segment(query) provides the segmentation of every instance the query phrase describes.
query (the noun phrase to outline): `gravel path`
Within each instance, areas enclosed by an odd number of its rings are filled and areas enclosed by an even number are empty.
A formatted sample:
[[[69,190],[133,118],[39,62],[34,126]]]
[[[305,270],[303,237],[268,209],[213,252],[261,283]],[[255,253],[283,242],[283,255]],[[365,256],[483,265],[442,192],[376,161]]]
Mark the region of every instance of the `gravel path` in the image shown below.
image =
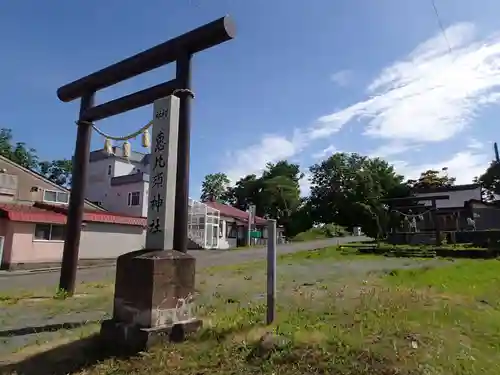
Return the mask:
[[[266,248],[253,248],[255,249],[229,251],[219,250],[206,250],[190,251],[190,253],[197,258],[197,267],[202,268],[214,266],[236,264],[266,258]],[[34,273],[25,273],[19,274],[6,272],[0,275],[0,293],[18,289],[32,290],[37,289],[57,287],[59,280],[59,271],[54,272]],[[369,238],[363,237],[343,237],[325,240],[281,245],[277,247],[278,254],[282,254],[325,247],[339,244],[366,240]],[[93,268],[87,268],[78,270],[77,275],[77,282],[90,282],[113,279],[115,275],[115,267],[111,265]]]

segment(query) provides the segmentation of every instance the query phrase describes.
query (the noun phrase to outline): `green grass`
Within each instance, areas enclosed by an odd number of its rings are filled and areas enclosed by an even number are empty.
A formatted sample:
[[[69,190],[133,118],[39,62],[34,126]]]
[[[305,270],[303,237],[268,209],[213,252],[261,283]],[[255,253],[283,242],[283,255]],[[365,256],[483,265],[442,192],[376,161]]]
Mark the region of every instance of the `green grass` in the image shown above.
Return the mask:
[[[467,260],[443,263],[442,267],[430,268],[432,261],[423,269],[394,270],[386,273],[357,274],[352,271],[332,273],[327,265],[344,261],[370,262],[373,258],[353,255],[352,250],[344,253],[335,247],[280,256],[277,320],[271,327],[264,326],[265,306],[254,295],[265,288],[264,268],[225,268],[213,273],[202,273],[198,276],[199,302],[199,316],[204,319],[204,329],[184,343],[160,346],[147,353],[131,359],[107,359],[84,369],[66,372],[89,375],[112,374],[288,374],[424,375],[429,374],[498,375],[500,370],[500,309],[500,262],[495,260]],[[52,352],[50,359],[59,354],[60,362],[92,361],[92,342],[85,349],[74,352]],[[264,350],[260,340],[266,332],[272,332],[282,338],[282,343],[269,351]],[[91,293],[101,293],[104,288],[86,288]],[[36,368],[43,373],[39,356]]]
[[[385,248],[389,250],[401,250],[414,249],[429,250],[434,249],[438,247],[442,249],[459,250],[485,250],[485,248],[479,247],[472,244],[443,244],[439,246],[433,245],[421,245],[399,244],[391,244],[384,242],[368,241],[363,242],[354,242],[343,245],[343,246],[348,247],[353,247],[357,248],[370,247]]]
[[[396,270],[389,279],[391,283],[398,286],[405,285],[417,289],[431,288],[432,290],[437,292],[470,297],[480,299],[490,296],[495,298],[500,296],[500,260],[461,260],[452,266],[435,269],[430,269],[426,268],[414,270]],[[500,300],[493,302],[500,308]]]

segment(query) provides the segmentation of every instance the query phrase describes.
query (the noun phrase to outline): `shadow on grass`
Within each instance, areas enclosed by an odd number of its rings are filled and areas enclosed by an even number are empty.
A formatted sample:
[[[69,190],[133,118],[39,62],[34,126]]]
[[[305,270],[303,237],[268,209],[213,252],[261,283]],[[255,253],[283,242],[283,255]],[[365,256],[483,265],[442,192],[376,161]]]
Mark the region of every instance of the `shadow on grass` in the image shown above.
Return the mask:
[[[94,365],[103,360],[118,356],[110,351],[110,347],[105,347],[100,339],[98,333],[86,338],[68,343],[28,357],[15,362],[0,364],[0,374],[33,375],[45,374],[62,375],[77,372]]]
[[[63,323],[49,324],[41,326],[35,326],[12,329],[0,331],[0,337],[4,337],[21,336],[25,335],[41,333],[46,332],[54,332],[63,329],[73,329],[81,327],[86,325],[95,323],[99,323],[99,321],[82,321],[78,322],[67,322]]]

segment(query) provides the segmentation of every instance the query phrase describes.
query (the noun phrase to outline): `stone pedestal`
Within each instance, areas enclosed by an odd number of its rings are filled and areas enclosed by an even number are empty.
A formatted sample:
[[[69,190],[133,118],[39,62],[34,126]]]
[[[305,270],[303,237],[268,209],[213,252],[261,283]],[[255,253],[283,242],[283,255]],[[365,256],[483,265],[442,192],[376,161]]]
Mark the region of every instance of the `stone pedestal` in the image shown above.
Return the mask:
[[[113,315],[112,319],[103,322],[101,328],[101,338],[109,344],[122,351],[133,352],[144,351],[161,340],[181,341],[187,333],[195,331],[201,327],[201,320],[194,318],[193,303],[195,280],[195,259],[188,254],[172,250],[140,250],[119,256],[117,263]]]

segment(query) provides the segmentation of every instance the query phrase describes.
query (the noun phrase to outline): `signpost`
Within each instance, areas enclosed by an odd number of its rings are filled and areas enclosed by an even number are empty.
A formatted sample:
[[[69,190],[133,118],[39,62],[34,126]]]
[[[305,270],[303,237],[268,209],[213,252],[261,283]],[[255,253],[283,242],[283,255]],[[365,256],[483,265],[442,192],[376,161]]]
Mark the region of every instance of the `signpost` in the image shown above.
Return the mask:
[[[267,306],[266,321],[268,325],[274,321],[275,315],[275,306],[276,284],[276,239],[277,235],[276,224],[276,220],[270,218],[267,223],[268,227],[267,258]]]
[[[262,236],[262,232],[257,230],[254,230],[250,231],[250,237],[253,238],[261,238]]]
[[[254,225],[256,212],[256,206],[254,205],[249,205],[248,212],[249,216],[248,221],[247,243],[248,247],[252,245],[252,238],[256,238],[252,236],[252,230]]]

